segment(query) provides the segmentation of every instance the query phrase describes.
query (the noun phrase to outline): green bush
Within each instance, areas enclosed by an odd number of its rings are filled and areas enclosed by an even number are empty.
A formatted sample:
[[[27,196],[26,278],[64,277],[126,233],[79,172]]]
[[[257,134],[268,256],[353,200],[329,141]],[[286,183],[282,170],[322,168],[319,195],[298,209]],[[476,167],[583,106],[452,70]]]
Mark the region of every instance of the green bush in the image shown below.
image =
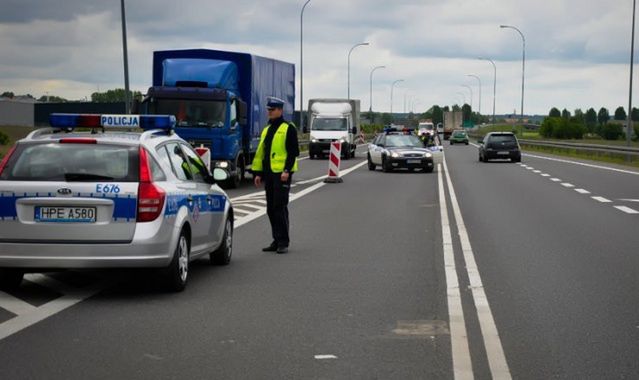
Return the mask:
[[[607,140],[616,140],[620,138],[624,134],[622,125],[614,123],[608,123],[601,126],[600,136]]]
[[[0,132],[0,145],[8,145],[10,140],[8,135],[1,131]]]
[[[382,131],[384,127],[382,126],[384,125],[370,124],[361,124],[361,129],[364,134],[374,134]]]
[[[543,121],[539,131],[540,135],[545,138],[551,138],[553,137],[553,133],[555,129],[561,121],[561,119],[557,117],[547,117]]]
[[[547,117],[542,124],[539,132],[541,136],[546,138],[567,139],[582,139],[584,134],[586,133],[586,127],[577,121],[558,117]]]
[[[633,126],[634,132],[634,139],[635,141],[639,141],[639,124],[635,123]]]

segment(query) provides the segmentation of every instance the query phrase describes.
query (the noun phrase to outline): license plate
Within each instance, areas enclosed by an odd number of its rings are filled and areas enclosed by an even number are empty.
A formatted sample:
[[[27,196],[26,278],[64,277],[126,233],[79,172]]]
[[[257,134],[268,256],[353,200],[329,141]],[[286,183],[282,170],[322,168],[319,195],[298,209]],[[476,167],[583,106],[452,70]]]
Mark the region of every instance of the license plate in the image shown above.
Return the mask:
[[[40,206],[35,208],[35,221],[40,222],[62,222],[85,223],[94,223],[96,220],[96,207],[58,207]]]
[[[420,164],[421,162],[421,160],[407,160],[407,162],[406,160],[407,164]]]
[[[500,151],[496,154],[503,155],[507,155],[511,152],[505,151]]]

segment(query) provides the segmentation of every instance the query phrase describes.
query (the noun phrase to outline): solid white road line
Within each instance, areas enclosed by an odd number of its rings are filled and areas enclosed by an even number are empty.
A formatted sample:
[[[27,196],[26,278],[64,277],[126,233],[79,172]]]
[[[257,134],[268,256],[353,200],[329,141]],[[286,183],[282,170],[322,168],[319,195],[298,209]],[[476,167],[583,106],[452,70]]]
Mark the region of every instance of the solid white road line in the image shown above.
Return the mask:
[[[574,186],[573,184],[567,183],[561,183],[562,186],[569,188],[573,188]]]
[[[592,196],[591,198],[602,203],[612,203],[612,201],[603,197],[599,196]]]
[[[471,244],[452,182],[447,166],[445,156],[443,162],[443,166],[446,177],[452,207],[457,226],[469,281],[483,338],[490,369],[493,379],[511,379],[510,371],[505,356],[499,335],[485,291],[475,259]]]
[[[19,331],[43,320],[94,295],[107,287],[102,282],[98,284],[85,288],[80,288],[72,294],[63,296],[38,307],[34,307],[31,311],[20,314],[15,317],[0,324],[0,340],[1,340]]]
[[[581,194],[590,194],[590,191],[584,189],[578,188],[579,189],[575,189],[575,191]]]
[[[639,214],[639,211],[633,209],[626,206],[613,206],[617,209],[626,213],[631,214]]]
[[[20,315],[28,313],[33,311],[37,309],[36,307],[18,298],[4,292],[0,291],[0,307],[16,315]]]
[[[449,220],[441,168],[441,164],[438,164],[438,191],[442,229],[443,247],[445,270],[445,275],[447,287],[447,298],[451,344],[454,377],[456,380],[463,379],[472,379],[474,378],[469,348],[468,339],[463,311],[459,285],[454,256],[452,237]]]
[[[588,167],[606,170],[622,173],[626,174],[639,175],[639,171],[633,171],[614,168],[598,165],[590,164],[562,159],[541,156],[530,154],[523,154],[524,156],[542,159],[558,162],[573,164]]]

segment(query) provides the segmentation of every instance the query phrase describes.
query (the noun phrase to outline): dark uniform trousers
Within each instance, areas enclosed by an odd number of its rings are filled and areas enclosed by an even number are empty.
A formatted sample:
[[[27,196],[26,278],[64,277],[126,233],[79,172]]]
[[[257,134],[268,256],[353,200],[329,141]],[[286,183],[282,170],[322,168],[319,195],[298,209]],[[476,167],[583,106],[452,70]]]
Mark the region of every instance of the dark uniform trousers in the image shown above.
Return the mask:
[[[272,229],[272,234],[274,242],[278,247],[288,247],[290,242],[289,235],[289,221],[288,208],[290,187],[293,173],[289,173],[289,177],[287,182],[282,182],[280,177],[282,173],[273,173],[267,170],[263,174],[267,205],[267,214],[269,218]]]

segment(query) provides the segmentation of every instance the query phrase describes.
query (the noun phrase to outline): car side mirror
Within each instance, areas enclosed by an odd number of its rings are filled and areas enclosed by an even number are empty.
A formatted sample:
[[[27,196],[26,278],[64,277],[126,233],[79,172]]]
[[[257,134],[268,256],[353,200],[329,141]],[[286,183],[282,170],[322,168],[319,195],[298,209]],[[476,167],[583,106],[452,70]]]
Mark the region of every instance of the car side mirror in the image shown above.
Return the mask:
[[[239,123],[242,125],[246,125],[247,121],[247,105],[245,102],[239,101],[238,104],[238,115]]]

